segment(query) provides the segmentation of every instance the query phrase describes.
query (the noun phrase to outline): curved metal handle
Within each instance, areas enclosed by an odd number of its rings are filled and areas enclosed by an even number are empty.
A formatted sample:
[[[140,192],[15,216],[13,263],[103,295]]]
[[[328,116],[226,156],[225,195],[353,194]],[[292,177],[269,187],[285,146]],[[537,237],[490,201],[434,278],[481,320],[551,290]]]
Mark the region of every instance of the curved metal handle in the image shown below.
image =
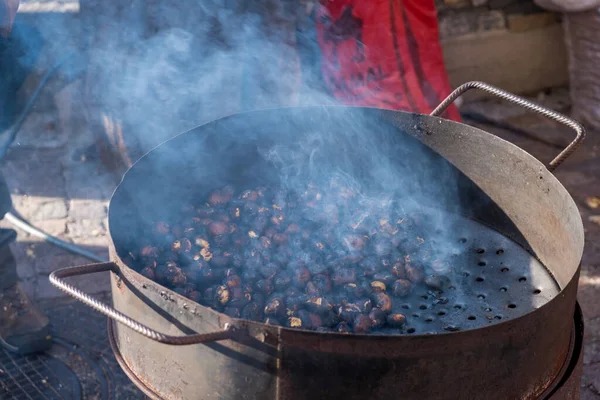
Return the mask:
[[[62,269],[52,272],[49,277],[51,283],[71,296],[82,302],[112,319],[116,320],[137,332],[149,338],[158,342],[170,345],[187,345],[211,342],[228,339],[232,337],[234,329],[230,324],[225,324],[223,331],[201,334],[195,334],[183,336],[175,336],[165,335],[137,322],[111,307],[68,284],[61,279],[74,276],[79,276],[93,273],[110,271],[119,274],[118,266],[111,262],[107,263],[103,263],[72,267]]]
[[[529,110],[536,112],[565,125],[576,131],[576,138],[557,156],[549,163],[548,170],[552,171],[557,167],[579,147],[586,135],[584,127],[579,123],[572,119],[564,115],[498,88],[482,82],[474,81],[463,84],[457,88],[431,112],[430,116],[439,116],[461,95],[471,89],[479,89],[521,106]]]

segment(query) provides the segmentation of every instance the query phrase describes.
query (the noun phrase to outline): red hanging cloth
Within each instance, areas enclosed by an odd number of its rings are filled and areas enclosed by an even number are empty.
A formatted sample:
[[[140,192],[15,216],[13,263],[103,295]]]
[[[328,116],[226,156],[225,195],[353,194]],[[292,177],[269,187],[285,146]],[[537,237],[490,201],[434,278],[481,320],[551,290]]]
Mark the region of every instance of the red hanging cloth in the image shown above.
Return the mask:
[[[428,114],[452,91],[444,65],[442,49],[440,45],[436,10],[434,0],[322,0],[317,15],[317,38],[323,55],[322,70],[325,83],[334,96],[346,104],[393,109]],[[450,106],[444,116],[460,122],[460,116],[456,107]]]

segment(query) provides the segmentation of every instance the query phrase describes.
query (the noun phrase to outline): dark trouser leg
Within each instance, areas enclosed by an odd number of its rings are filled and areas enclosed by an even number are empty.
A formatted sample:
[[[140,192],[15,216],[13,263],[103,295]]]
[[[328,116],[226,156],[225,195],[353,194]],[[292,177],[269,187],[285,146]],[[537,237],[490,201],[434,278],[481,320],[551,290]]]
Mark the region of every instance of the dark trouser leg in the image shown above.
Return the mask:
[[[15,231],[8,229],[0,229],[0,291],[9,288],[17,283],[19,278],[17,273],[16,262],[9,245],[16,237]]]
[[[17,282],[18,278],[16,270],[16,263],[12,254],[9,246],[16,238],[16,231],[9,229],[0,229],[0,289],[4,289],[13,285]],[[5,214],[12,209],[12,201],[10,191],[2,173],[0,171],[0,219],[3,219]]]
[[[52,341],[50,326],[47,318],[28,297],[20,283],[16,282],[13,286],[0,291],[0,346],[10,351],[22,354],[29,354],[44,351],[51,347]]]
[[[12,351],[23,354],[27,354],[47,350],[51,345],[50,329],[48,320],[28,297],[19,282],[16,262],[9,245],[16,239],[16,232],[11,229],[0,229],[0,346]],[[4,178],[0,172],[0,214],[2,218],[12,207],[12,203],[9,190]]]
[[[17,283],[18,279],[16,268],[16,263],[9,246],[16,238],[16,232],[11,229],[0,229],[0,290],[6,289]],[[1,172],[0,173],[0,219],[4,218],[4,215],[12,209],[12,202],[10,192],[7,184]]]
[[[14,230],[1,230],[7,240],[4,244],[0,244],[0,346],[8,350],[22,354],[28,354],[47,350],[51,345],[50,327],[48,319],[29,298],[19,281],[16,262],[8,244],[14,240]]]
[[[16,238],[15,230],[5,229],[0,229],[0,345],[6,349],[24,354],[46,350],[51,344],[51,340],[48,320],[28,297],[19,281],[16,262],[9,246]],[[37,56],[41,43],[39,35],[36,30],[29,27],[15,25],[10,38],[0,38],[0,132],[8,128],[14,123],[16,116],[20,111],[16,93],[29,73]],[[0,172],[0,220],[12,207],[10,192],[2,174]]]

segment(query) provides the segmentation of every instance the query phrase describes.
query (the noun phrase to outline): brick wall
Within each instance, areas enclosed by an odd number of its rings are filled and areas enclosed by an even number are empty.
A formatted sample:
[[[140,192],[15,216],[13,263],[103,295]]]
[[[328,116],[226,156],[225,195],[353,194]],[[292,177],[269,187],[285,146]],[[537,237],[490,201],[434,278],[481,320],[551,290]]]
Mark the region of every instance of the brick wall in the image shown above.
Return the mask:
[[[455,87],[467,81],[481,80],[517,94],[534,94],[541,90],[568,84],[567,57],[560,14],[548,12],[536,6],[532,0],[436,0],[441,40],[446,66],[451,83]],[[470,92],[467,97],[472,98],[482,96],[482,92]]]
[[[529,30],[533,30],[560,23],[560,15],[548,12],[536,6],[532,0],[435,0],[437,2],[441,40],[492,31],[524,32]]]

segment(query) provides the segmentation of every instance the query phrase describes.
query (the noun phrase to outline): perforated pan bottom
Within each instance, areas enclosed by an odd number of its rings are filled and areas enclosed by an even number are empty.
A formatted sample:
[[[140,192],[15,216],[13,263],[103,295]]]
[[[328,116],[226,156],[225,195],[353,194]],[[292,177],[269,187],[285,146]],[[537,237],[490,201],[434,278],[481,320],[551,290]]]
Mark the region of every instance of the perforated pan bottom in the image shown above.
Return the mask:
[[[473,329],[482,327],[524,315],[540,307],[556,296],[561,290],[552,275],[540,262],[519,245],[496,231],[471,220],[448,214],[448,223],[456,234],[455,238],[457,245],[450,258],[451,271],[450,276],[452,284],[441,293],[422,289],[413,292],[400,307],[407,318],[406,334],[421,334]],[[384,329],[378,334],[391,334]]]

